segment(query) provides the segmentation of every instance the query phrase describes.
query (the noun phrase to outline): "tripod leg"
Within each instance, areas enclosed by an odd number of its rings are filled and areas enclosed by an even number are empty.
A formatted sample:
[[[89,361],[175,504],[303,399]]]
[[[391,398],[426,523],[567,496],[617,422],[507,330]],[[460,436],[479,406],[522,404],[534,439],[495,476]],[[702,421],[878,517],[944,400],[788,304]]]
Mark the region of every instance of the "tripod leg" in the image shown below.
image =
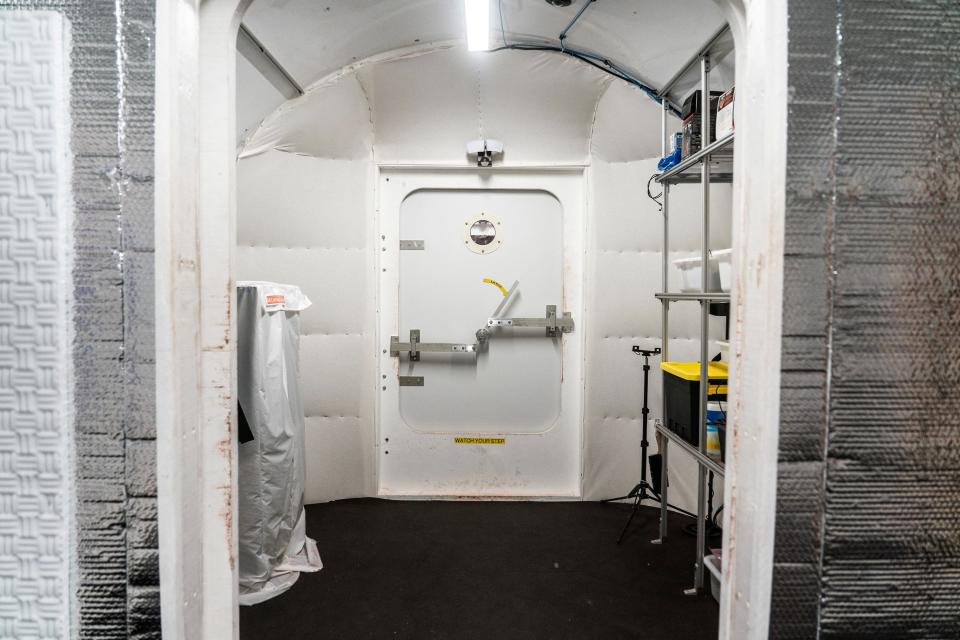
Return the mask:
[[[642,488],[642,484],[637,484],[628,494],[619,497],[606,499],[602,500],[601,502],[605,503],[618,501],[633,498],[641,494]]]
[[[623,540],[630,526],[635,515],[637,514],[640,502],[640,496],[637,496],[634,503],[631,513],[628,519],[617,540],[617,544],[620,544]]]

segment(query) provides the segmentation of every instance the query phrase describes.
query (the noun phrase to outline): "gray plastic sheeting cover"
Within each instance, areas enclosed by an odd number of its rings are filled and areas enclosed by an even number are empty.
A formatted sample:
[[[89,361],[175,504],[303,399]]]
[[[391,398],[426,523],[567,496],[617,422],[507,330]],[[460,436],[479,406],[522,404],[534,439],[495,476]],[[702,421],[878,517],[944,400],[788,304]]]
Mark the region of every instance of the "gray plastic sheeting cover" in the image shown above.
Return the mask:
[[[238,288],[238,399],[254,439],[239,445],[239,564],[241,604],[253,604],[283,592],[295,582],[298,574],[287,570],[294,561],[290,556],[313,556],[313,561],[300,562],[304,570],[315,570],[320,567],[313,542],[304,536],[303,501],[305,477],[304,442],[304,416],[298,378],[298,355],[300,332],[299,312],[310,306],[310,301],[294,286],[260,282],[239,282]]]

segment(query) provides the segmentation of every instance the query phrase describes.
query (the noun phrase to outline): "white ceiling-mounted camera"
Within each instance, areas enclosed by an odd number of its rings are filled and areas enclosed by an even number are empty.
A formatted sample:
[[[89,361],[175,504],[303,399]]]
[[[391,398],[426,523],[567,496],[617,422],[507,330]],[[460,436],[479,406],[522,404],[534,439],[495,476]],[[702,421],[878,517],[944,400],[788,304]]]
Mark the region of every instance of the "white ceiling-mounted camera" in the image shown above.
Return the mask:
[[[467,143],[467,154],[471,159],[475,159],[478,167],[491,167],[493,164],[493,159],[495,155],[502,155],[503,151],[503,145],[502,141],[491,139],[480,139],[471,141]]]

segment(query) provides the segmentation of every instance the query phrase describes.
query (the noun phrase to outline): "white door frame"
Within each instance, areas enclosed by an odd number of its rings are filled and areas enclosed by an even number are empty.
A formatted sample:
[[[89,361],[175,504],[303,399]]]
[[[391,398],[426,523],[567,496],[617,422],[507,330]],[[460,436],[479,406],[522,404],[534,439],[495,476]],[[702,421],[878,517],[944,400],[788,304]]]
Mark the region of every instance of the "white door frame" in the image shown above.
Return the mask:
[[[237,638],[238,631],[237,523],[235,518],[237,445],[234,433],[236,372],[233,268],[236,239],[236,161],[235,126],[236,38],[242,13],[251,0],[158,0],[156,6],[156,107],[155,181],[158,509],[162,629],[165,638]]]
[[[165,638],[236,638],[238,633],[236,487],[234,292],[233,271],[236,220],[235,47],[240,18],[251,0],[158,0],[156,19],[156,296],[158,479],[162,625]],[[735,275],[731,374],[732,446],[727,460],[723,592],[719,637],[742,639],[765,638],[768,629],[776,488],[783,263],[783,236],[787,111],[787,0],[717,0],[725,9],[736,40],[738,91],[733,230]]]

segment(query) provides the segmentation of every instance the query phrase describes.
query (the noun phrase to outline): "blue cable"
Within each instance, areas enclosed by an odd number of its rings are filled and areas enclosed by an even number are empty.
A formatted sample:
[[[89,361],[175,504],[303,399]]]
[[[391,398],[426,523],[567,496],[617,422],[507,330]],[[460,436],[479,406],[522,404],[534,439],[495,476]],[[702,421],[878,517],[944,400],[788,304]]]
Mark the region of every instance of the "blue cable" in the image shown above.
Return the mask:
[[[508,44],[506,37],[502,7],[502,0],[498,0],[498,9],[503,46],[493,51],[507,49],[553,51],[569,55],[594,66],[638,88],[658,104],[663,104],[663,100],[656,91],[636,78],[625,69],[600,55],[567,47],[561,38],[560,46],[544,44],[533,42]],[[668,110],[675,115],[679,116],[680,112],[674,105],[668,102]]]

